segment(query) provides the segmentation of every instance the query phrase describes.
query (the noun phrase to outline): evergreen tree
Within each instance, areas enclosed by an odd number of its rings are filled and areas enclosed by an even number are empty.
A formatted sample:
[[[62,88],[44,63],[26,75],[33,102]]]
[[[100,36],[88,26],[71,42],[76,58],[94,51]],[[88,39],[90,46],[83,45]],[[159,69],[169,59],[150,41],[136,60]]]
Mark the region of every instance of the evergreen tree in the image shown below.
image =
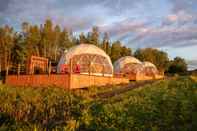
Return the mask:
[[[23,22],[22,25],[22,31],[23,33],[27,33],[29,29],[29,23],[27,22]]]
[[[42,51],[43,51],[42,48],[41,37],[41,33],[39,28],[36,24],[35,26],[29,26],[29,30],[27,30],[26,34],[24,40],[25,38],[25,43],[27,43],[27,47],[26,47],[28,51],[28,56],[34,55],[39,56],[41,55],[39,54],[43,54]]]
[[[102,47],[103,51],[104,50],[109,56],[111,52],[110,49],[110,44],[109,37],[108,33],[105,32],[104,35],[101,47]]]
[[[79,35],[79,42],[82,43],[87,43],[88,42],[86,37],[83,32]]]
[[[70,34],[67,29],[65,29],[61,32],[60,37],[60,47],[63,49],[67,49],[73,46],[74,44],[72,41]]]
[[[114,41],[116,42],[112,43],[111,51],[111,55],[110,55],[112,62],[114,62],[120,58],[121,56],[121,52],[122,52],[121,48],[121,44],[120,41]]]
[[[58,56],[59,52],[59,48],[61,48],[60,45],[61,40],[60,42],[60,40],[61,30],[59,26],[60,25],[56,25],[54,31],[54,38],[53,49],[52,58],[56,63]]]
[[[72,44],[75,45],[79,45],[80,44],[80,40],[78,38],[74,37],[72,37]]]
[[[53,31],[53,24],[51,20],[49,18],[47,21],[46,19],[42,32],[42,43],[41,41],[43,51],[41,52],[43,52],[43,56],[49,58],[51,58],[51,55],[53,43],[54,38]]]
[[[122,46],[121,49],[121,54],[122,58],[124,56],[131,56],[132,55],[132,51],[131,48],[127,48],[126,46]]]
[[[15,43],[13,47],[12,48],[12,52],[11,54],[12,58],[11,56],[12,59],[11,59],[13,63],[18,64],[24,64],[24,63],[26,59],[27,54],[26,45],[23,35],[19,34],[15,34],[15,36],[14,43]]]
[[[98,27],[94,26],[92,29],[92,32],[88,34],[88,42],[91,44],[95,45],[99,47],[100,46],[99,43],[100,45],[99,38],[99,31]]]

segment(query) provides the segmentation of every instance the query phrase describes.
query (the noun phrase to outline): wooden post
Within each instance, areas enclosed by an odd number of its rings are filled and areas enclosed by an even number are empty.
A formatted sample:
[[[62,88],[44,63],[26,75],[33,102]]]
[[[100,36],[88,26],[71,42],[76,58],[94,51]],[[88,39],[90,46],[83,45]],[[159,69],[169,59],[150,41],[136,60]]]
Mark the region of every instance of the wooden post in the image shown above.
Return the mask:
[[[17,75],[20,75],[20,68],[21,68],[20,64],[18,64]]]
[[[6,76],[8,76],[9,72],[9,66],[7,64],[6,69]]]
[[[49,61],[49,65],[48,72],[49,76],[51,73],[51,61]]]
[[[103,67],[102,72],[102,73],[104,77],[104,72],[105,74],[104,69],[104,65],[101,66]]]
[[[72,76],[73,78],[72,73],[72,57],[70,60],[69,73],[69,78],[70,76],[69,83],[69,89],[71,89],[73,85],[73,80]],[[69,64],[68,63],[68,65],[69,65]]]
[[[70,74],[72,74],[72,69],[73,71],[72,66],[72,57],[70,60]]]
[[[0,78],[1,76],[1,60],[0,62]]]
[[[90,76],[91,72],[91,62],[89,62],[89,71],[88,73]]]

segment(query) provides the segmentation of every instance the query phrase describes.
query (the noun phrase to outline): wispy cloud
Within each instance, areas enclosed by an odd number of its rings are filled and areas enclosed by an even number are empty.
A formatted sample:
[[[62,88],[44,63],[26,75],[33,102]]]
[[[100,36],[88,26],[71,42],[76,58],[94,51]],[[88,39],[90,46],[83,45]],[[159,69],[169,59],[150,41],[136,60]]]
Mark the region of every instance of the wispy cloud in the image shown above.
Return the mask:
[[[190,47],[191,49],[196,48],[197,34],[197,0],[125,0],[35,0],[0,0],[0,25],[8,24],[13,26],[18,29],[20,28],[20,25],[24,20],[33,24],[40,24],[44,22],[46,18],[51,18],[55,24],[59,24],[63,27],[65,27],[77,32],[80,31],[86,31],[90,30],[92,26],[96,25],[100,27],[100,31],[105,32],[109,32],[110,36],[114,39],[122,40],[126,44],[131,47],[139,48],[140,47],[174,48],[181,50],[181,49]]]
[[[148,28],[143,32],[139,33],[135,38],[130,40],[130,43],[138,44],[138,46],[142,47],[145,45],[148,47],[173,47],[180,48],[183,46],[192,46],[197,44],[196,42],[197,38],[197,27],[183,27],[179,28],[173,27],[165,27],[161,26],[161,27],[152,28]]]
[[[70,1],[62,1],[62,2],[54,0],[37,0],[36,2],[33,0],[21,0],[19,3],[18,0],[10,0],[9,2],[5,2],[1,3],[2,7],[6,6],[7,4],[7,8],[1,8],[2,12],[0,15],[0,18],[2,18],[0,23],[8,24],[12,25],[16,27],[22,22],[25,21],[37,24],[43,23],[47,18],[51,18],[54,22],[63,26],[64,26],[75,29],[81,29],[90,28],[90,26],[98,24],[103,21],[106,14],[108,14],[108,10],[104,8],[90,0],[88,2],[88,3],[78,0]],[[98,2],[100,1],[96,1],[94,2]]]
[[[142,21],[138,21],[134,19],[125,19],[118,22],[115,22],[111,24],[102,26],[100,26],[101,31],[106,32],[107,32],[112,36],[117,36],[124,35],[130,32],[138,32],[138,31],[143,29],[147,23],[146,23]]]

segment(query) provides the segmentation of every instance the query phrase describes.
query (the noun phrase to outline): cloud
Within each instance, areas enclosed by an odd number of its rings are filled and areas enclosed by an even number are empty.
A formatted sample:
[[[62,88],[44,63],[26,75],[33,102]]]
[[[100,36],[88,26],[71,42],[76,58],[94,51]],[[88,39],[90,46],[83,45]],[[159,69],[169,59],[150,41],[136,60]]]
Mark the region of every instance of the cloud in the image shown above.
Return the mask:
[[[190,70],[192,70],[197,69],[197,60],[189,60],[191,61],[187,61],[189,71]]]
[[[166,25],[170,25],[175,24],[173,25],[181,26],[187,24],[194,24],[197,19],[197,15],[194,15],[186,12],[182,10],[173,14],[170,14],[164,18],[163,23],[161,23],[165,26]]]
[[[178,28],[174,27],[166,27],[160,26],[162,27],[150,28],[146,28],[148,29],[144,32],[139,33],[135,38],[130,40],[129,43],[133,45],[133,46],[142,47],[155,47],[159,48],[164,47],[168,47],[179,48],[187,46],[192,46],[197,45],[197,27],[189,27],[191,28],[185,27]]]
[[[166,47],[178,48],[191,47],[197,45],[197,14],[196,5],[194,9],[194,7],[197,3],[197,1],[193,0],[190,1],[186,0],[174,0],[176,1],[171,1],[173,6],[172,5],[172,10],[169,14],[159,20],[162,22],[157,26],[152,27],[150,26],[144,26],[142,29],[144,30],[138,30],[138,31],[134,37],[130,36],[130,37],[127,41],[127,45],[133,46],[138,48],[149,47],[165,48]]]
[[[197,1],[195,0],[173,0],[171,1],[173,5],[173,12],[175,12],[175,13],[180,11],[183,10],[187,12],[193,13],[197,11],[196,9]]]
[[[2,12],[7,9],[8,5],[9,4],[11,0],[3,0],[5,1],[1,1],[0,8],[0,12]]]
[[[196,45],[197,35],[197,7],[196,9],[197,1],[195,0],[175,0],[171,1],[167,0],[101,0],[38,0],[19,0],[1,0],[0,5],[0,25],[7,24],[11,25],[18,29],[20,28],[20,24],[24,21],[30,22],[32,24],[40,24],[44,22],[46,18],[51,18],[55,24],[58,24],[64,27],[71,29],[76,32],[82,31],[86,32],[90,30],[91,27],[95,25],[99,26],[101,32],[108,32],[111,38],[115,40],[122,40],[126,44],[131,47],[155,47],[159,48],[168,47],[176,48],[193,47],[193,45]]]
[[[138,8],[142,8],[142,3],[144,8],[147,3],[150,3],[143,0],[87,0],[63,0],[59,1],[55,0],[36,0],[36,2],[33,0],[20,0],[20,2],[17,0],[7,0],[7,2],[0,2],[0,10],[2,10],[2,13],[0,13],[0,24],[8,24],[18,28],[21,22],[26,21],[37,24],[43,23],[46,18],[52,18],[56,22],[61,25],[71,27],[79,30],[81,27],[83,31],[83,29],[88,28],[93,25],[103,25],[107,23],[110,24],[114,22],[116,23],[119,18],[124,17],[129,17],[131,10],[134,11]]]
[[[13,26],[19,28],[20,24],[24,21],[30,22],[34,24],[40,24],[44,22],[47,18],[50,18],[56,23],[66,27],[78,30],[80,29],[81,30],[89,28],[91,26],[98,24],[103,21],[104,21],[105,16],[109,13],[108,10],[100,6],[100,4],[95,4],[103,1],[95,0],[94,2],[91,0],[87,0],[88,3],[85,2],[80,0],[66,1],[58,2],[60,1],[52,0],[37,0],[36,2],[32,0],[20,0],[20,2],[17,1],[19,0],[10,0],[9,2],[5,3],[6,2],[1,3],[2,7],[5,7],[6,4],[7,6],[6,10],[1,8],[2,12],[1,14],[0,12],[0,19],[1,17],[0,23],[8,24]]]
[[[102,32],[107,32],[111,35],[110,36],[114,37],[123,36],[128,33],[133,32],[133,33],[139,31],[137,30],[142,30],[143,28],[147,23],[146,23],[142,21],[137,21],[133,19],[125,19],[118,22],[115,22],[109,25],[99,26],[101,27],[99,27]]]

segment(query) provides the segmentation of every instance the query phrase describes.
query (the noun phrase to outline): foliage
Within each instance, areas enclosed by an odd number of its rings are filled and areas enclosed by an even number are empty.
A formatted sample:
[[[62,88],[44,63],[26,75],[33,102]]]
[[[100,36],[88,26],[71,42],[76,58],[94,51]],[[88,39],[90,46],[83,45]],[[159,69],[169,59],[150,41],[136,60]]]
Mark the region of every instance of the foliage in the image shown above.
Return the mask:
[[[17,64],[21,64],[24,63],[25,60],[27,56],[27,53],[25,47],[26,49],[26,43],[24,42],[24,38],[21,38],[24,36],[20,35],[17,35],[14,41],[16,44],[15,43],[12,49],[12,53],[11,51],[12,55],[11,53],[12,58],[11,58],[13,63]]]
[[[110,54],[112,62],[114,62],[120,58],[126,56],[131,56],[132,54],[131,49],[121,45],[123,44],[119,41],[116,41],[112,43],[111,52],[111,56]]]
[[[8,26],[0,27],[0,71],[4,71],[8,68],[12,66],[12,65],[21,64],[25,65],[25,61],[29,56],[34,55],[48,58],[57,64],[63,51],[70,48],[75,45],[82,43],[92,44],[97,46],[103,49],[108,55],[112,57],[113,62],[122,56],[131,55],[131,49],[124,46],[120,41],[110,42],[109,34],[105,32],[101,38],[102,33],[99,32],[99,28],[96,26],[93,27],[91,31],[86,34],[82,32],[78,37],[73,35],[72,31],[65,28],[61,29],[60,25],[56,25],[49,19],[47,19],[44,24],[39,25],[32,25],[27,22],[22,23],[21,28],[21,32],[16,32],[13,28]]]
[[[14,44],[14,34],[15,34],[13,30],[13,28],[12,28],[7,25],[3,27],[0,27],[0,63],[2,68],[6,69],[8,66],[11,60],[11,50]]]
[[[159,50],[157,49],[150,48],[147,48],[143,49],[139,49],[135,52],[134,56],[142,61],[147,61],[151,62],[157,66],[157,67],[160,71],[164,71],[168,69],[169,58],[168,57],[167,53]]]
[[[191,75],[190,78],[196,82],[197,82],[197,76],[193,75]]]
[[[105,32],[104,35],[103,40],[101,44],[102,49],[109,55],[111,54],[110,45],[109,34]]]
[[[87,39],[89,44],[93,44],[94,45],[99,46],[100,42],[99,41],[99,28],[96,26],[95,25],[92,29],[92,32],[89,32],[88,38]]]
[[[195,130],[197,127],[197,115],[196,111],[197,103],[197,83],[188,78],[179,78],[176,80],[167,80],[159,81],[151,85],[148,85],[142,88],[129,91],[125,93],[108,99],[103,101],[102,99],[92,99],[90,96],[109,89],[103,88],[98,88],[87,90],[68,91],[58,88],[53,87],[33,88],[19,88],[4,86],[0,86],[0,130],[78,130],[133,130],[159,130],[163,131],[180,130]],[[118,87],[114,87],[109,90],[117,88]]]
[[[170,65],[168,71],[170,73],[177,73],[181,74],[186,73],[187,69],[187,63],[186,62],[183,58],[177,57],[175,58],[174,59],[174,60],[170,62]]]

